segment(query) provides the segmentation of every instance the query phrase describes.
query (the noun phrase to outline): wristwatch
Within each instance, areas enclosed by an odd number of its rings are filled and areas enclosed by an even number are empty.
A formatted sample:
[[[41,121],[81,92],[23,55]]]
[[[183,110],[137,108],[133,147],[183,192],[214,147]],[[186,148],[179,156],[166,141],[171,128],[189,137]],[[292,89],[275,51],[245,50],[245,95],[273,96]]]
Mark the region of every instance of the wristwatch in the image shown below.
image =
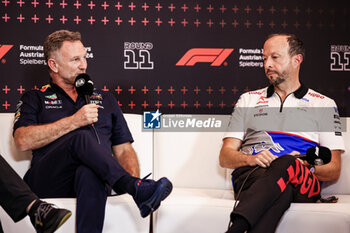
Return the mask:
[[[313,165],[312,164],[309,168],[310,172],[313,173],[315,172],[315,166]]]

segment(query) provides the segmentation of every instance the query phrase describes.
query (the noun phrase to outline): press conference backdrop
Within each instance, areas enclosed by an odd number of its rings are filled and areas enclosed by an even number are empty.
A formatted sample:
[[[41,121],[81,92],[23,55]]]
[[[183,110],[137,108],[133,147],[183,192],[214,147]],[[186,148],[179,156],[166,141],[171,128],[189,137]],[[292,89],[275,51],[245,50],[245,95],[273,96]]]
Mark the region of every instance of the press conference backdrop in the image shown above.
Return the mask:
[[[43,42],[46,36],[56,30],[65,29],[81,32],[88,55],[88,72],[97,88],[114,93],[124,113],[141,113],[145,110],[159,110],[163,113],[199,113],[226,114],[230,113],[240,94],[249,90],[265,87],[268,83],[263,71],[262,50],[264,39],[269,33],[284,32],[295,33],[305,42],[306,56],[301,68],[301,79],[304,84],[334,99],[342,116],[350,116],[350,9],[348,1],[312,0],[279,1],[239,0],[151,0],[107,0],[0,0],[0,112],[14,112],[20,96],[24,91],[40,87],[48,83],[50,77],[43,58]]]

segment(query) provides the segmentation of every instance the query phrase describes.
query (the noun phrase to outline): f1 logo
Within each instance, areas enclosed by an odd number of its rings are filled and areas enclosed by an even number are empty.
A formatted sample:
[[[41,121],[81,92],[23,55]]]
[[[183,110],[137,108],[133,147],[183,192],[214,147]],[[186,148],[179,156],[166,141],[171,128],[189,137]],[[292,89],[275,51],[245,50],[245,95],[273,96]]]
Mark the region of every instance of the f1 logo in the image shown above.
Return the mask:
[[[188,50],[184,56],[176,63],[176,66],[193,66],[197,63],[206,63],[211,62],[211,66],[220,66],[232,52],[235,49],[226,48],[228,49],[220,48],[195,48]]]
[[[0,59],[2,59],[13,46],[14,45],[0,45]],[[3,60],[2,60],[3,63],[7,62]]]

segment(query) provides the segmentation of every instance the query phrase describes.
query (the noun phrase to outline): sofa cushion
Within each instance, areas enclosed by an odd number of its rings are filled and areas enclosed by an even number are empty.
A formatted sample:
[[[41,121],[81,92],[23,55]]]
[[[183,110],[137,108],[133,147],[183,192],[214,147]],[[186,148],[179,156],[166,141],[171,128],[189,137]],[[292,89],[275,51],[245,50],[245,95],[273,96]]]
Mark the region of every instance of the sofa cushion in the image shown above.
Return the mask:
[[[167,176],[173,183],[175,187],[190,188],[210,188],[217,189],[227,187],[226,170],[219,165],[218,157],[222,143],[223,132],[160,132],[154,131],[154,169],[155,177]]]
[[[156,213],[156,218],[155,233],[188,233],[199,232],[203,233],[222,232],[226,232],[229,221],[229,217],[235,202],[233,199],[232,191],[219,189],[197,189],[175,188],[170,196],[162,203],[162,207]],[[338,195],[339,199],[339,203],[324,204],[326,203],[292,203],[291,206],[282,218],[275,233],[308,233],[312,232],[323,233],[342,233],[349,232],[350,226],[350,195]]]

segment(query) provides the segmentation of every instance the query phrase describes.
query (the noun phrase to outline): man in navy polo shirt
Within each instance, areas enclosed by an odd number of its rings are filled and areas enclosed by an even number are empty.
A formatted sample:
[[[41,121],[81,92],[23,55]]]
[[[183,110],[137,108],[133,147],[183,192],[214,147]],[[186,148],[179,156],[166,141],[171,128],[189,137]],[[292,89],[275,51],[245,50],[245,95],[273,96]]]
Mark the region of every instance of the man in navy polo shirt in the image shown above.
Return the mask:
[[[85,73],[87,68],[86,51],[81,41],[81,33],[61,30],[53,33],[47,37],[44,43],[44,53],[51,78],[50,83],[39,90],[28,91],[22,97],[18,105],[14,127],[14,138],[17,146],[21,151],[33,150],[33,157],[31,166],[24,178],[34,192],[40,197],[46,198],[63,197],[77,197],[77,233],[87,232],[92,233],[102,232],[106,200],[110,187],[118,193],[127,193],[132,195],[144,218],[159,207],[161,201],[169,195],[172,189],[172,183],[165,177],[157,181],[146,179],[139,179],[139,166],[137,156],[131,144],[133,139],[117,102],[111,94],[94,90],[90,104],[86,104],[83,96],[78,95],[73,82],[79,74]],[[97,133],[96,135],[90,124],[94,124]]]

